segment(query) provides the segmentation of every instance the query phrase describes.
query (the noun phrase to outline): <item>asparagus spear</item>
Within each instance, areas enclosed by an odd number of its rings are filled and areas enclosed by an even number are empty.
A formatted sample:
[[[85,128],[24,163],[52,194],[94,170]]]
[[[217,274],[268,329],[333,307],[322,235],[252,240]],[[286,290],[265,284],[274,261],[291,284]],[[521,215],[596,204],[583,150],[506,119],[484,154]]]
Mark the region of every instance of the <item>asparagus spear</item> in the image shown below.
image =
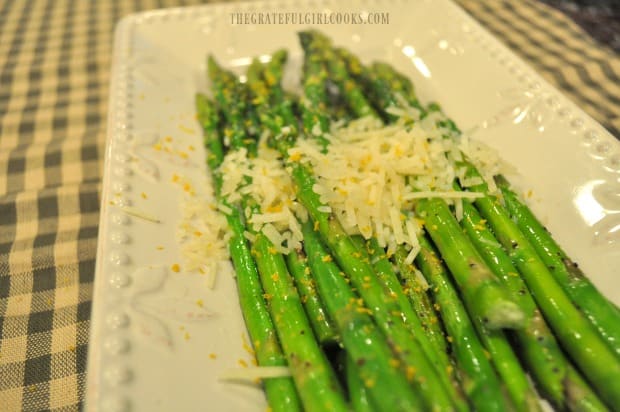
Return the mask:
[[[259,119],[259,121],[267,115],[266,110],[268,103],[264,101],[266,95],[268,97],[267,87],[263,79],[265,71],[265,66],[258,58],[254,58],[248,67],[246,73],[246,84],[250,93],[249,98],[250,104],[253,108]]]
[[[456,220],[444,200],[434,198],[421,200],[416,207],[417,213],[425,219],[424,226],[439,250],[445,262],[450,269],[455,280],[472,315],[482,320],[483,324],[490,329],[509,328],[518,328],[524,324],[525,317],[522,311],[507,291],[499,282],[482,259],[474,247],[461,231]]]
[[[298,293],[295,287],[293,280],[288,272],[284,258],[280,253],[274,252],[273,244],[262,233],[257,232],[252,243],[252,250],[256,260],[264,291],[268,299],[268,304],[276,330],[287,359],[296,386],[304,407],[307,411],[348,411],[347,405],[334,372],[324,354],[319,347],[305,313]]]
[[[312,30],[299,33],[300,39],[306,53],[311,56],[315,56],[326,65],[331,79],[337,84],[347,104],[353,113],[358,117],[370,116],[379,119],[379,117],[367,100],[362,91],[348,74],[345,63],[339,57],[330,45],[330,40],[318,32]]]
[[[392,265],[387,256],[376,240],[372,238],[366,243],[360,235],[352,238],[361,254],[361,258],[370,260],[376,274],[387,289],[387,293],[398,301],[402,316],[427,357],[432,360],[434,366],[438,373],[439,378],[444,388],[450,395],[460,409],[467,408],[460,400],[461,394],[455,389],[459,386],[454,379],[454,369],[445,349],[445,344],[437,343],[427,337],[428,332],[423,326],[412,305],[405,294]]]
[[[324,137],[329,131],[330,117],[327,111],[326,103],[328,96],[326,87],[327,81],[327,71],[323,62],[320,57],[315,53],[306,52],[304,55],[304,67],[302,79],[303,90],[303,94],[301,102],[303,127],[304,131],[307,136],[312,136],[319,141],[325,149],[329,141]],[[309,51],[315,46],[311,44],[311,38],[300,34],[299,36],[303,49]]]
[[[365,94],[369,98],[370,102],[377,111],[381,113],[381,108],[398,104],[394,99],[393,89],[381,79],[371,79],[370,72],[366,66],[362,64],[358,57],[344,48],[336,48],[335,52],[339,58],[343,61],[350,76],[360,84]],[[387,121],[395,120],[395,117],[389,115],[385,117]]]
[[[207,63],[208,74],[212,82],[215,100],[218,106],[226,109],[222,111],[226,121],[226,126],[223,131],[224,147],[232,147],[236,148],[247,147],[250,154],[255,154],[256,150],[256,142],[246,132],[246,115],[248,107],[245,105],[247,92],[232,73],[222,69],[217,63],[213,57],[209,55]]]
[[[250,249],[243,233],[245,229],[242,212],[236,208],[231,208],[232,213],[225,216],[232,234],[229,243],[230,253],[237,276],[237,282],[240,306],[244,317],[250,338],[254,348],[256,359],[259,366],[285,366],[287,363],[280,347],[272,321],[263,298],[263,293],[255,263],[251,255]],[[207,161],[214,176],[216,195],[221,203],[227,203],[220,194],[221,177],[217,170],[224,157],[221,141],[220,129],[218,125],[219,117],[214,105],[203,95],[197,95],[196,100],[199,118],[204,131],[205,141],[208,150]],[[290,411],[301,410],[300,402],[292,379],[287,377],[263,380],[263,384],[269,405],[275,411]]]
[[[495,411],[510,410],[510,405],[503,395],[499,379],[490,363],[474,329],[466,310],[463,306],[446,270],[441,263],[431,244],[425,237],[421,235],[420,240],[421,251],[416,257],[416,263],[432,286],[433,295],[438,306],[450,339],[454,342],[453,349],[455,357],[461,373],[462,387],[475,410],[484,411]]]
[[[416,313],[420,319],[426,334],[436,348],[443,353],[448,354],[449,350],[442,322],[427,291],[428,284],[423,284],[419,277],[418,272],[414,265],[406,262],[408,253],[401,245],[396,251],[392,257],[392,259],[399,269],[398,273],[401,280],[405,293],[408,295]]]
[[[371,65],[371,71],[372,75],[387,82],[388,82],[390,89],[397,93],[401,93],[411,106],[416,107],[421,107],[417,98],[414,87],[410,80],[404,75],[398,72],[389,64],[382,62],[373,62]]]
[[[267,65],[262,64],[258,59],[254,59],[248,68],[247,73],[247,87],[250,93],[249,97],[250,103],[255,111],[258,115],[259,127],[264,126],[273,133],[281,133],[284,123],[294,125],[295,121],[295,117],[289,100],[284,98],[281,91],[270,87],[270,83],[279,81],[283,73],[280,65],[285,63],[287,54],[284,50],[280,50],[275,53],[270,61]],[[271,106],[272,93],[280,93],[279,98],[281,103],[274,112]]]
[[[288,55],[285,50],[280,50],[275,52],[271,59],[266,65],[264,75],[265,82],[269,90],[270,105],[276,103],[276,116],[272,116],[275,120],[276,124],[280,129],[281,133],[283,125],[288,125],[289,133],[293,134],[297,132],[297,119],[294,113],[293,107],[294,101],[287,97],[285,92],[280,86],[283,74],[283,67],[287,60]]]
[[[203,141],[204,145],[207,150],[207,164],[209,168],[213,173],[215,180],[215,189],[217,195],[219,191],[221,185],[220,174],[215,172],[224,159],[224,151],[219,133],[220,131],[220,116],[213,102],[210,101],[206,95],[199,93],[195,97],[195,104],[197,112],[197,116],[203,130]]]
[[[401,106],[406,97],[414,95],[412,87],[402,87],[408,84],[400,81],[397,77],[397,73],[387,70],[391,66],[380,63],[376,63],[370,68],[362,64],[358,57],[349,51],[343,48],[337,48],[336,53],[344,62],[349,73],[362,87],[370,102],[384,120],[388,123],[395,121],[398,117],[385,111],[386,108]],[[407,103],[411,105],[418,104],[416,99]]]
[[[405,292],[406,290],[398,281],[394,268],[388,257],[375,238],[370,238],[364,247],[373,263],[373,267],[378,275],[385,278],[384,283],[390,286],[390,293],[394,293],[400,303],[405,318],[414,320],[408,323],[416,335],[425,335],[430,338],[422,341],[420,345],[426,345],[425,350],[431,358],[441,362],[437,364],[440,370],[451,370],[452,366],[447,353],[445,337],[442,332],[434,327],[439,325],[431,303],[427,295],[423,292],[417,280],[409,279],[418,284],[410,284],[409,292],[416,295],[416,299],[407,299]],[[402,260],[399,269],[400,273],[410,270],[404,262],[407,253],[402,250],[399,256]],[[421,320],[428,317],[428,326],[424,327]],[[419,310],[413,310],[416,305],[420,305]]]
[[[525,328],[514,332],[517,348],[532,374],[542,393],[558,409],[601,411],[606,409],[598,398],[580,376],[564,355],[553,334],[548,327],[534,300],[510,259],[473,205],[465,202],[461,224],[474,244],[490,267],[510,289],[517,298],[528,315],[528,322]]]
[[[352,291],[346,278],[322,244],[318,234],[314,229],[312,224],[309,220],[303,225],[304,247],[319,292],[330,314],[334,320],[345,349],[357,367],[364,386],[377,409],[387,411],[405,411],[424,410],[424,406],[409,383],[409,377],[399,367],[400,363],[370,315],[367,307],[361,306],[358,298]],[[410,375],[415,374],[415,370],[409,369]]]
[[[504,203],[508,211],[554,277],[574,303],[584,314],[615,353],[620,356],[620,310],[597,289],[579,268],[567,255],[526,205],[520,201],[516,193],[512,191],[508,182],[503,176],[497,176],[496,180],[499,184],[503,195]]]
[[[286,258],[289,271],[294,278],[297,289],[299,292],[307,314],[317,339],[322,344],[338,341],[339,339],[332,321],[327,312],[321,299],[316,290],[316,284],[310,273],[310,269],[307,263],[307,258],[302,250],[297,250],[288,254]]]
[[[353,411],[356,412],[373,412],[375,409],[371,402],[368,392],[360,377],[358,369],[354,361],[350,356],[346,356],[345,367],[347,386]]]
[[[496,198],[492,196],[476,198],[475,203],[481,215],[485,218],[523,277],[543,314],[564,348],[572,357],[582,372],[594,387],[604,402],[611,406],[620,405],[620,363],[616,355],[602,339],[589,321],[572,303],[527,239]],[[469,188],[472,190],[484,193],[488,191],[485,183]],[[480,176],[478,172],[470,166],[466,177]]]

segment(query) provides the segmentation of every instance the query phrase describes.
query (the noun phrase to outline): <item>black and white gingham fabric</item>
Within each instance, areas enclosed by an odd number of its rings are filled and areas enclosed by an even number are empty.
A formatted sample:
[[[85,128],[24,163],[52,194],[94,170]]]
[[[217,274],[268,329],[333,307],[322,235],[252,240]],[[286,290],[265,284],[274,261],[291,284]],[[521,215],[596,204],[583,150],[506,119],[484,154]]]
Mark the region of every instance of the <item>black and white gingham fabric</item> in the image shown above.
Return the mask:
[[[74,0],[13,0],[0,2],[0,411],[78,410],[83,399],[86,359],[99,212],[99,193],[101,181],[113,29],[117,21],[127,13],[154,8],[195,4],[199,1],[164,0],[106,1]],[[620,137],[620,57],[603,46],[596,44],[560,13],[533,0],[457,0],[460,4],[485,26],[615,135]]]

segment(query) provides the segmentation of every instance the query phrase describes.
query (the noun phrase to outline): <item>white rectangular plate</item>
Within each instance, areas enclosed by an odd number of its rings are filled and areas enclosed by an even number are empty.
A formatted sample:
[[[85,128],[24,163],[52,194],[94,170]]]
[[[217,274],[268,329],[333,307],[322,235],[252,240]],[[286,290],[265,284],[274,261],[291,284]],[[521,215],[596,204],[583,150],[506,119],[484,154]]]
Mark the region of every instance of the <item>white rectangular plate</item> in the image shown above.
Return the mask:
[[[172,410],[265,411],[264,397],[258,388],[221,382],[217,379],[225,371],[251,361],[230,267],[218,276],[214,290],[208,289],[206,277],[197,273],[176,272],[172,267],[183,260],[175,237],[182,214],[183,187],[172,181],[175,174],[188,178],[205,192],[208,182],[201,132],[195,119],[193,101],[196,90],[206,90],[205,59],[208,52],[240,74],[253,56],[268,54],[283,46],[291,52],[286,84],[295,85],[302,57],[296,33],[306,27],[292,24],[233,24],[233,13],[294,13],[323,12],[388,13],[390,24],[372,25],[347,24],[318,26],[341,46],[349,48],[367,62],[375,58],[390,62],[412,78],[422,101],[437,100],[462,129],[497,149],[519,171],[521,188],[532,193],[530,198],[533,209],[571,255],[612,300],[620,304],[620,292],[616,279],[620,265],[620,148],[615,138],[549,85],[456,6],[446,0],[424,1],[385,0],[353,2],[309,1],[300,3],[287,1],[225,4],[147,12],[125,18],[118,26],[115,41],[98,253],[89,351],[86,405],[89,411],[167,411]],[[128,207],[161,221],[157,223],[126,213]]]

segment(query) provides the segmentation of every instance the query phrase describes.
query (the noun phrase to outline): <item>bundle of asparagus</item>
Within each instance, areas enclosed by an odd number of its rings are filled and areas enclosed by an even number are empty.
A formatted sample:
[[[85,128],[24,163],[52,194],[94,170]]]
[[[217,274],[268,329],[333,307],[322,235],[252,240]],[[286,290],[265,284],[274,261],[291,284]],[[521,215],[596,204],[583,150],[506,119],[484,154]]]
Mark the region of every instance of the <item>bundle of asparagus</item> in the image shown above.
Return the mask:
[[[348,219],[331,204],[319,170],[319,156],[337,152],[334,124],[372,125],[371,130],[419,133],[416,128],[423,123],[435,137],[424,136],[420,144],[428,146],[440,141],[458,141],[462,133],[437,105],[420,103],[409,80],[384,62],[365,65],[351,52],[334,46],[329,38],[314,30],[299,34],[304,54],[301,97],[292,96],[280,85],[287,56],[281,49],[265,64],[255,60],[247,71],[244,83],[209,56],[208,67],[213,99],[198,93],[196,103],[217,195],[232,234],[228,248],[237,276],[240,303],[259,366],[287,366],[291,375],[262,379],[271,410],[364,411],[461,410],[539,410],[541,396],[558,409],[603,411],[620,405],[620,311],[600,294],[540,224],[501,174],[489,179],[488,173],[457,148],[436,157],[459,176],[447,182],[456,202],[446,198],[441,190],[422,188],[413,176],[404,176],[403,184],[410,202],[403,203],[393,219],[396,235],[375,222],[372,228],[346,224]],[[265,203],[253,193],[255,180],[268,173],[272,163],[260,163],[267,156],[289,183],[286,214],[281,204]],[[274,213],[286,217],[287,226],[279,231],[266,219]],[[243,163],[242,178],[231,185],[230,169]]]

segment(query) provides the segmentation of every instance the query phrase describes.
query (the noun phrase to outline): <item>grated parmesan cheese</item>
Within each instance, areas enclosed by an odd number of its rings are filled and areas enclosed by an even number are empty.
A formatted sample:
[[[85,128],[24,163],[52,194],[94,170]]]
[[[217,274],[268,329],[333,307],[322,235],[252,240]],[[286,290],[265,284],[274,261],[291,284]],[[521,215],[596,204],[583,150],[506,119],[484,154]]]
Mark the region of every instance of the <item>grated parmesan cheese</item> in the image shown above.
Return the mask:
[[[181,191],[182,195],[181,218],[178,224],[176,236],[180,249],[184,271],[201,273],[207,275],[207,286],[212,290],[215,286],[217,274],[220,270],[229,260],[228,242],[230,235],[225,217],[219,211],[226,213],[226,206],[217,203],[212,192],[203,193],[201,189],[212,187],[208,182],[194,185],[188,178],[175,175],[174,182],[178,184],[181,188],[187,185],[200,188],[199,192],[193,195],[185,191]]]
[[[317,179],[312,188],[323,204],[317,209],[324,213],[332,213],[349,235],[361,235],[367,239],[375,237],[388,254],[394,253],[399,245],[404,245],[408,251],[406,262],[412,263],[420,249],[417,238],[421,230],[421,224],[414,214],[416,202],[425,198],[441,198],[453,206],[458,220],[463,216],[463,202],[484,196],[480,193],[455,191],[453,185],[457,179],[464,188],[486,183],[491,191],[497,191],[493,176],[507,171],[506,165],[489,147],[464,135],[457,136],[447,125],[445,116],[440,112],[432,112],[421,118],[419,110],[403,104],[399,107],[391,107],[388,112],[400,118],[395,124],[384,126],[377,118],[367,117],[354,120],[347,124],[333,123],[328,134],[320,133],[331,140],[327,154],[315,138],[299,139],[296,147],[289,150],[287,161],[304,163],[312,168]],[[270,133],[264,132],[260,139],[257,157],[251,157],[245,148],[228,153],[219,169],[222,176],[221,194],[232,205],[247,197],[254,206],[243,211],[252,230],[243,234],[250,242],[255,240],[254,232],[259,232],[268,238],[277,252],[285,254],[300,246],[303,238],[299,222],[307,219],[307,210],[297,202],[295,188],[278,152],[265,144]],[[200,241],[200,253],[193,243],[187,246],[187,254],[192,262],[201,262],[200,270],[208,272],[204,262],[214,262],[201,255],[205,249],[222,247],[223,234],[217,228],[207,228],[204,222],[198,229],[186,223],[188,227],[206,234]],[[229,206],[212,202],[206,211],[201,212],[206,219],[225,225],[225,220],[218,211],[228,214],[233,212]],[[464,154],[482,173],[482,177],[465,177],[465,168],[455,166]],[[177,176],[175,181],[183,187],[201,187],[184,181]],[[316,124],[311,134],[317,134],[321,127]],[[188,269],[197,266],[184,264]],[[196,219],[197,213],[188,219]]]
[[[381,246],[387,249],[388,254],[393,253],[398,245],[405,245],[409,251],[406,262],[411,263],[420,249],[417,239],[421,225],[413,218],[416,201],[425,198],[442,198],[454,206],[457,217],[462,217],[463,201],[470,201],[484,195],[480,193],[456,191],[453,186],[456,179],[469,186],[484,182],[494,189],[493,176],[506,167],[489,148],[467,137],[458,137],[446,124],[444,114],[434,111],[421,119],[419,110],[404,105],[390,108],[390,113],[400,118],[394,125],[384,126],[375,119],[368,117],[355,120],[345,126],[331,128],[329,152],[323,153],[318,143],[313,139],[300,139],[294,151],[296,158],[312,167],[317,180],[312,189],[318,194],[323,205],[319,210],[332,212],[348,234],[375,237]],[[457,169],[454,162],[463,161],[463,154],[485,173],[482,178],[464,178],[464,168]]]
[[[248,196],[257,207],[256,211],[246,207],[245,214],[254,231],[260,232],[268,238],[278,252],[286,254],[292,250],[300,247],[303,237],[297,218],[307,219],[307,212],[297,201],[293,184],[289,174],[283,167],[280,155],[277,151],[268,147],[265,142],[269,134],[264,134],[261,139],[258,150],[258,156],[250,158],[246,150],[242,149],[228,154],[220,167],[223,178],[222,187],[222,194],[231,202],[240,201],[242,196]],[[295,159],[295,151],[291,151],[290,158]],[[245,238],[254,239],[247,233]]]
[[[158,217],[142,211],[136,208],[130,206],[120,205],[114,205],[128,215],[143,219],[155,223],[161,223],[161,221]]]
[[[416,268],[414,268],[414,272],[416,276],[416,279],[418,283],[422,288],[426,292],[430,287],[424,275]]]

